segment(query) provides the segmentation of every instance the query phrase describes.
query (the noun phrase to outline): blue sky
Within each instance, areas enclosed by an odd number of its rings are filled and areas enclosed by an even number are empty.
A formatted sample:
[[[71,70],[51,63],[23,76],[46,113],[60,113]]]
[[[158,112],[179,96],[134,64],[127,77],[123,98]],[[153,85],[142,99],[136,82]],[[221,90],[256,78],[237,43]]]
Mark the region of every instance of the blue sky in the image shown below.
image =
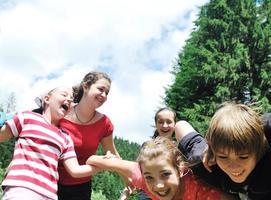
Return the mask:
[[[164,88],[173,82],[173,78],[170,72],[177,56],[188,38],[193,27],[193,22],[197,17],[199,9],[208,0],[192,0],[188,1],[174,0],[139,0],[135,1],[127,0],[17,0],[0,0],[0,68],[1,72],[0,97],[0,102],[4,103],[9,93],[14,92],[17,99],[17,109],[20,111],[35,108],[34,97],[47,89],[60,85],[73,85],[79,82],[87,72],[95,70],[108,72],[113,81],[107,101],[99,110],[109,116],[114,124],[116,136],[136,142],[141,143],[153,134],[153,116],[158,108],[164,106],[161,98],[164,94]]]

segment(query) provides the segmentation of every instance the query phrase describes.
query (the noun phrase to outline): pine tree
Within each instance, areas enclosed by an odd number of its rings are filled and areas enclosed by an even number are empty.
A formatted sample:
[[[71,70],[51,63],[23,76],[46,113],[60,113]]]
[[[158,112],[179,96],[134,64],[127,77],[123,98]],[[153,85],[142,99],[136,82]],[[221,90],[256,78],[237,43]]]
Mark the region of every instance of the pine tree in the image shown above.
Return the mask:
[[[167,88],[165,100],[166,104],[178,111],[178,118],[186,118],[200,131],[204,132],[211,117],[219,104],[225,101],[232,101],[256,103],[266,112],[271,110],[271,22],[271,0],[258,1],[254,0],[212,0],[202,7],[198,18],[195,23],[195,27],[182,51],[179,53],[176,64],[173,68],[173,73],[175,76],[175,82]]]

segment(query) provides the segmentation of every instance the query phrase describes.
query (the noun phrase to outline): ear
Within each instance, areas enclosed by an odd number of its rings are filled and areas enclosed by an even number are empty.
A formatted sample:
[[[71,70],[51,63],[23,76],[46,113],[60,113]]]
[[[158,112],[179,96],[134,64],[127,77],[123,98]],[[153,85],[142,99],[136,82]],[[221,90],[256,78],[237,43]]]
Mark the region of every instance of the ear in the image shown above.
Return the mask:
[[[90,86],[89,86],[85,83],[84,82],[83,87],[84,92],[89,90]]]
[[[190,169],[186,166],[184,165],[186,164],[181,164],[179,167],[179,172],[180,178],[181,178],[186,175],[190,172]]]
[[[49,104],[49,99],[50,99],[49,95],[45,95],[43,98],[43,100],[44,104]],[[43,106],[44,106],[45,105],[43,105]]]

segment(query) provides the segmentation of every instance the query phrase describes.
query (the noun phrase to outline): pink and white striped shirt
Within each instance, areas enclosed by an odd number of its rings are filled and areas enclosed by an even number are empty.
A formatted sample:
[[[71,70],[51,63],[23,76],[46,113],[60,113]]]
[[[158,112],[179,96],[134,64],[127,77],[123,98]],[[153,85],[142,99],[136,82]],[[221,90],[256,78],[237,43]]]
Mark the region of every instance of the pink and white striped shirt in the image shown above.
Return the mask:
[[[67,159],[76,157],[72,140],[69,135],[61,131],[59,128],[47,123],[43,117],[40,114],[27,111],[14,116],[13,119],[6,122],[16,140],[13,158],[11,163],[9,166],[6,177],[2,183],[2,186],[16,186],[28,188],[40,194],[52,199],[57,199],[57,191],[58,173],[57,169],[59,161],[63,161]]]

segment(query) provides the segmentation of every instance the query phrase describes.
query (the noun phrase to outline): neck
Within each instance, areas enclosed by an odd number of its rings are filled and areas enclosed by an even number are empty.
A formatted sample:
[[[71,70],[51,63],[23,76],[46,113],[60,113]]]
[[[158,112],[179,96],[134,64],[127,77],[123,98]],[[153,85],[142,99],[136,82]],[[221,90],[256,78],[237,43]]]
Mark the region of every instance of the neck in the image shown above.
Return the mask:
[[[82,124],[86,124],[93,120],[96,114],[96,110],[95,110],[89,114],[88,115],[87,117],[84,117],[82,112],[80,112],[80,108],[79,110],[77,106],[78,105],[74,106],[74,110],[75,116],[77,120],[78,121]]]

